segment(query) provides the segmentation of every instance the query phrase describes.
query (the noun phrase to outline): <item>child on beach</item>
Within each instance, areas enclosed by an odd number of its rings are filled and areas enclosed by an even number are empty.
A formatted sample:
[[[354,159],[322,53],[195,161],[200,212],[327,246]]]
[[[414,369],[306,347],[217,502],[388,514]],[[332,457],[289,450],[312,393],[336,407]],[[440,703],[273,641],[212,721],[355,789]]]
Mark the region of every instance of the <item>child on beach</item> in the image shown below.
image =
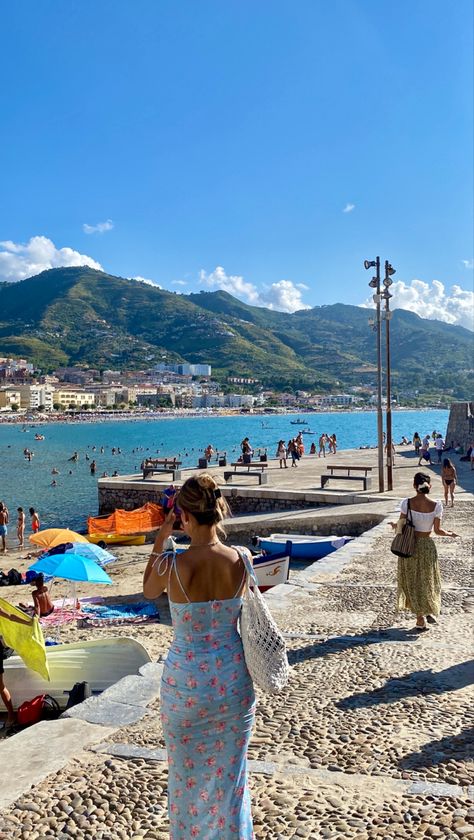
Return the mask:
[[[34,603],[34,614],[41,618],[50,615],[54,610],[54,606],[49,595],[48,588],[44,583],[44,575],[39,573],[33,582],[36,588],[33,590],[32,595]]]
[[[19,543],[19,548],[22,549],[24,548],[24,536],[26,516],[22,507],[18,507],[17,511],[18,515],[17,520],[17,535]]]

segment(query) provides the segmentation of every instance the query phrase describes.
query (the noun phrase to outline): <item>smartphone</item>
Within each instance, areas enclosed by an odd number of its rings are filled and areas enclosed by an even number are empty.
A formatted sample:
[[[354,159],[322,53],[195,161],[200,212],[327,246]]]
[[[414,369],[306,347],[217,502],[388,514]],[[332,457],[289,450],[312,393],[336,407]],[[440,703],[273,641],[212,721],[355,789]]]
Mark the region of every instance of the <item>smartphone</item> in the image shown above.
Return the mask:
[[[175,519],[173,523],[173,530],[182,530],[181,513],[181,511],[179,507],[174,502],[173,507],[173,511],[175,515]]]

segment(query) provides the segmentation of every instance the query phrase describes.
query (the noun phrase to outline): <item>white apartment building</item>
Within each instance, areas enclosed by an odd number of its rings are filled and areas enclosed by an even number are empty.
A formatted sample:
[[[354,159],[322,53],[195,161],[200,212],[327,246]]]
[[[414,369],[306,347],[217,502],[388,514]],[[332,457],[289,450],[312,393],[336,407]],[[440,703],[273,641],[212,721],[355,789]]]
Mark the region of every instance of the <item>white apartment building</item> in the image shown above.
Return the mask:
[[[54,389],[51,385],[43,384],[22,384],[15,386],[15,390],[20,394],[20,404],[21,408],[32,409],[37,409],[42,407],[46,410],[52,410],[55,393]]]

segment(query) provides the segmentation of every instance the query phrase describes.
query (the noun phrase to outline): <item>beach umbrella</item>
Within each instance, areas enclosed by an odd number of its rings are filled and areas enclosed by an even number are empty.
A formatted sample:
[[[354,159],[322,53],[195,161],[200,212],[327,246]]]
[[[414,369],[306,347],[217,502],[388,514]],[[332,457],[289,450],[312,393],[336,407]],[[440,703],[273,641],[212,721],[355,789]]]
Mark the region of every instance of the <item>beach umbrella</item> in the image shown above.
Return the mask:
[[[87,543],[79,543],[70,542],[61,544],[50,549],[41,555],[38,559],[43,560],[50,559],[52,568],[56,567],[58,555],[70,554],[79,555],[90,559],[97,563],[102,567],[111,562],[115,561],[115,556],[108,551],[103,549],[96,545]]]
[[[89,557],[76,554],[65,553],[38,559],[31,567],[31,570],[37,573],[41,573],[66,580],[87,582],[94,583],[104,583],[111,584],[112,581],[108,574],[93,560]],[[57,561],[52,565],[53,559]]]
[[[46,529],[30,536],[29,540],[36,545],[46,548],[50,548],[64,543],[71,542],[88,543],[87,538],[77,532],[67,529],[52,528],[54,529]]]

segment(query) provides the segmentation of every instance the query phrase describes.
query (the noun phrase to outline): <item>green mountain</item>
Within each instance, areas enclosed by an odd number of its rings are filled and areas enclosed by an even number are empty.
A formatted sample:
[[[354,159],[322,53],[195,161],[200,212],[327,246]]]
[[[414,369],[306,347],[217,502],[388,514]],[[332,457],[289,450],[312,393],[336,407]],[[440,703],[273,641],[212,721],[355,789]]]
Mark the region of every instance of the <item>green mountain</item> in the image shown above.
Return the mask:
[[[51,269],[21,282],[0,284],[0,354],[26,357],[44,371],[50,371],[60,365],[88,365],[95,368],[130,369],[148,367],[155,363],[181,361],[210,363],[217,378],[233,375],[255,377],[268,387],[296,389],[306,387],[326,391],[373,382],[376,357],[375,335],[368,325],[369,311],[359,307],[337,304],[287,314],[248,305],[221,291],[184,295],[170,292],[132,280],[117,277],[85,267]],[[472,334],[467,330],[440,322],[424,320],[409,312],[396,309],[391,322],[392,370],[395,387],[439,394],[450,388],[456,398],[466,398],[472,390]]]

